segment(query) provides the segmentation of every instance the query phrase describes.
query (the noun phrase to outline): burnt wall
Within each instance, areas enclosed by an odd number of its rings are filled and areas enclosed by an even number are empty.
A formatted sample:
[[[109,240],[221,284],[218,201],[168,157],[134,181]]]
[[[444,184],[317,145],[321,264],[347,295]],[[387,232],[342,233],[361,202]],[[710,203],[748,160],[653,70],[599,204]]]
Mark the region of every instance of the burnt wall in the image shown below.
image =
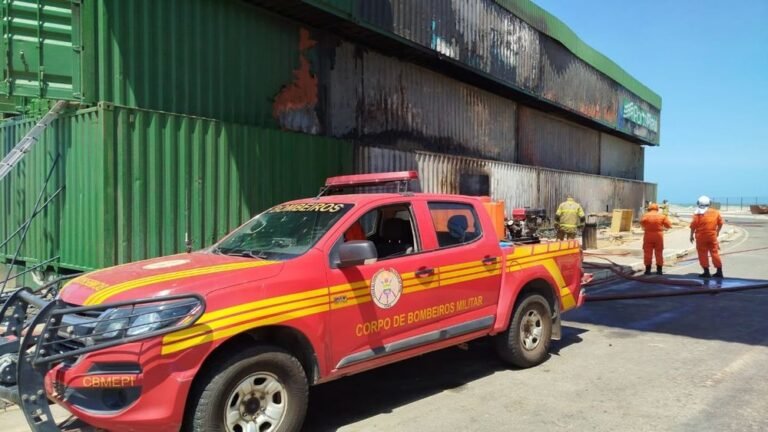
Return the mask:
[[[519,111],[519,138],[518,142],[519,150],[517,161],[522,164],[556,169],[594,174],[600,174],[600,136],[599,132],[578,125],[527,107],[521,107]]]
[[[630,179],[639,180],[644,180],[644,148],[641,146],[608,134],[602,133],[600,136],[600,175]]]
[[[464,83],[449,78],[427,69],[344,42],[333,50],[333,60],[323,73],[326,97],[326,133],[331,136],[351,139],[363,145],[384,146],[441,152],[513,162],[516,154],[516,103]]]
[[[638,142],[654,145],[659,143],[658,127],[661,99],[608,59],[588,48],[578,56],[571,49],[585,44],[573,34],[554,31],[559,22],[552,17],[533,24],[525,8],[510,7],[493,0],[368,0],[364,1],[332,0],[293,1],[287,5],[285,0],[249,0],[313,25],[318,25],[349,41],[371,47],[383,53],[424,65],[435,71],[524,102],[541,110],[555,112],[588,127],[614,131]],[[595,58],[594,62],[583,60],[585,54]],[[551,34],[547,29],[548,24],[554,26]]]

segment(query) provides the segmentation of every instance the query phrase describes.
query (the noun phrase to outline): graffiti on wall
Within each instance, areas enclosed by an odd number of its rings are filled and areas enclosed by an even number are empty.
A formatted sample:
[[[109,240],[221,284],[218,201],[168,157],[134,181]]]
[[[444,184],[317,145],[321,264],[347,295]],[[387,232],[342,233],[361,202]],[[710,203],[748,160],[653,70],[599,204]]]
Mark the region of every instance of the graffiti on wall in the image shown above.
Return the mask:
[[[311,38],[308,30],[300,28],[299,49],[299,67],[293,71],[293,81],[283,87],[275,97],[273,105],[273,116],[282,128],[312,134],[320,134],[320,123],[315,110],[318,102],[318,78],[312,71],[310,62],[308,58],[310,50],[316,45],[316,41]]]

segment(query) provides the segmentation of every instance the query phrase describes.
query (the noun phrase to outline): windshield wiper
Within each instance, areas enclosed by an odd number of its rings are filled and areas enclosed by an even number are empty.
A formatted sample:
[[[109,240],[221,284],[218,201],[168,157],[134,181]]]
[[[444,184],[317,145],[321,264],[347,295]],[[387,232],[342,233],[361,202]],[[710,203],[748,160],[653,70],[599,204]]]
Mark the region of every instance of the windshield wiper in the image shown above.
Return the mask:
[[[230,249],[220,248],[216,247],[210,252],[214,253],[229,256],[239,256],[248,258],[263,259],[267,259],[269,253],[265,251],[254,250],[240,249]]]
[[[268,254],[266,251],[250,250],[241,250],[243,251],[239,251],[239,254],[244,257],[256,258],[261,259],[267,259]]]

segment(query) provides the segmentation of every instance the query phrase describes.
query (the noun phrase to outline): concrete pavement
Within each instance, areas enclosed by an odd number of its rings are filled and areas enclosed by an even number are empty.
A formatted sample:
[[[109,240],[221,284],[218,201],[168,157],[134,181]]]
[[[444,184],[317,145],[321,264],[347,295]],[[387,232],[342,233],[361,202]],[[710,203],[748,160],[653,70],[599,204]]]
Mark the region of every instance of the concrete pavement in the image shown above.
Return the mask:
[[[481,431],[538,430],[614,432],[618,431],[758,431],[768,430],[768,391],[763,384],[768,380],[768,333],[768,322],[764,318],[768,305],[768,290],[719,295],[591,303],[564,315],[564,339],[553,344],[552,357],[539,367],[522,370],[509,368],[496,358],[487,339],[470,343],[468,350],[451,348],[312,388],[310,409],[305,431],[331,431],[348,432],[390,430],[424,432],[452,430]],[[723,244],[723,252],[768,248],[768,218],[732,218],[731,225],[739,229],[730,242]],[[747,253],[724,256],[726,276],[768,280],[768,249]],[[0,432],[29,431],[20,412],[14,408],[0,414]],[[691,277],[699,270],[696,261],[681,260],[666,273]],[[631,285],[619,287],[606,283],[609,290],[647,289]],[[685,228],[669,235],[681,237],[688,242]],[[637,262],[638,257],[622,257]]]

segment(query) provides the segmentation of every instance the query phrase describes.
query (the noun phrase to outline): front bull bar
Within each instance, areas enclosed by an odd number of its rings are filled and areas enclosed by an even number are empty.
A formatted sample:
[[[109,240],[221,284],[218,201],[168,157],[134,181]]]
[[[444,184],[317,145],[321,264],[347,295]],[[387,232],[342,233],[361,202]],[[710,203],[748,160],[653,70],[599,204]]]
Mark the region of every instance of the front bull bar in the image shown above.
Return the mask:
[[[58,299],[48,301],[36,295],[28,288],[21,288],[12,293],[0,310],[0,323],[7,326],[0,336],[0,397],[20,406],[32,432],[60,432],[59,428],[53,418],[45,388],[45,375],[62,361],[107,348],[151,338],[188,328],[196,322],[205,310],[205,302],[201,296],[194,294],[171,296],[156,299],[152,298],[84,307],[71,306]],[[115,308],[131,308],[128,317],[141,316],[134,313],[137,306],[148,306],[183,301],[197,301],[200,306],[178,324],[134,336],[87,344],[78,349],[62,350],[58,348],[58,330],[62,328],[61,323],[65,315],[104,311]],[[37,313],[29,318],[30,306],[37,309]],[[54,385],[54,392],[59,395],[65,394]],[[130,326],[120,330],[124,336]],[[77,336],[65,340],[78,340]]]

